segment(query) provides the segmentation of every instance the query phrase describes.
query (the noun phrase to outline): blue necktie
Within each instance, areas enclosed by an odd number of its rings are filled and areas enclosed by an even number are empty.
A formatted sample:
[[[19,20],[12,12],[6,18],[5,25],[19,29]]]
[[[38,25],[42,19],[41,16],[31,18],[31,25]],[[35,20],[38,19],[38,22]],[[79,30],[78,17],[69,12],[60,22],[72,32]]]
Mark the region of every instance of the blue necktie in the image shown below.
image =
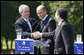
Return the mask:
[[[42,20],[41,23],[41,29],[43,29],[44,24],[44,20]]]
[[[31,32],[32,34],[32,29],[29,19],[26,20],[26,21],[28,25]]]

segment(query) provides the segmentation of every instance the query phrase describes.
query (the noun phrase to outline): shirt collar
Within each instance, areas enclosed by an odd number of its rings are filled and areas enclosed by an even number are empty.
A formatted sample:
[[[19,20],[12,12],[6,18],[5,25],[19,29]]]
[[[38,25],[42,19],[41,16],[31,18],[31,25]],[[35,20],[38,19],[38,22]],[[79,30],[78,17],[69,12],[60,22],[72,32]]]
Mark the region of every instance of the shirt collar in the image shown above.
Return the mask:
[[[25,21],[29,20],[29,18],[25,19],[27,18],[22,17]]]
[[[62,25],[61,24],[64,19],[60,19],[62,20],[58,23],[58,25]]]
[[[45,20],[48,15],[47,13],[44,18],[41,20]]]

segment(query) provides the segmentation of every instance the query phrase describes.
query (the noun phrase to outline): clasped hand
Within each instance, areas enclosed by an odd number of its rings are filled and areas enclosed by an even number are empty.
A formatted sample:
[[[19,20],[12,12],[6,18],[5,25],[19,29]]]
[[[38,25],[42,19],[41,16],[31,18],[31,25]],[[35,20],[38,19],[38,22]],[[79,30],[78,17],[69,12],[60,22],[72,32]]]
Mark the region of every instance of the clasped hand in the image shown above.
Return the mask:
[[[35,31],[37,32],[32,33],[32,37],[34,37],[36,39],[41,37],[41,33],[39,31]]]

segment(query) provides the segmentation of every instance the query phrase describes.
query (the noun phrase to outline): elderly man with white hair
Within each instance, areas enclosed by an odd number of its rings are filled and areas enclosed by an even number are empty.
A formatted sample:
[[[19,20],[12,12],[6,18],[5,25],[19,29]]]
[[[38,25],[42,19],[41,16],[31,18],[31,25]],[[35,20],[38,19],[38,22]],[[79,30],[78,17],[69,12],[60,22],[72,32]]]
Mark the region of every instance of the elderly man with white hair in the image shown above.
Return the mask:
[[[28,17],[30,16],[30,11],[29,6],[28,6],[24,4],[23,4],[19,6],[19,12],[21,16],[15,23],[15,25],[14,23],[16,33],[21,32],[22,34],[21,39],[33,38],[32,37],[32,32],[37,31],[39,31],[39,28],[37,26],[37,22],[36,22],[35,18]],[[37,29],[35,28],[37,27]],[[17,32],[17,30],[18,30],[18,31]]]

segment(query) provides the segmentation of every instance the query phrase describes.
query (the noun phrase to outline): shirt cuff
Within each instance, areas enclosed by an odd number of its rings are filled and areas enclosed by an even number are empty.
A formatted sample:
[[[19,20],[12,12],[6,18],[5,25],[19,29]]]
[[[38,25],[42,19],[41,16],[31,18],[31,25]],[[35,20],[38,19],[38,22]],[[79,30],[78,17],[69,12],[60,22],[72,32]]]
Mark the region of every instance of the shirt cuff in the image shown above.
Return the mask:
[[[42,33],[40,33],[40,37],[42,37]]]

